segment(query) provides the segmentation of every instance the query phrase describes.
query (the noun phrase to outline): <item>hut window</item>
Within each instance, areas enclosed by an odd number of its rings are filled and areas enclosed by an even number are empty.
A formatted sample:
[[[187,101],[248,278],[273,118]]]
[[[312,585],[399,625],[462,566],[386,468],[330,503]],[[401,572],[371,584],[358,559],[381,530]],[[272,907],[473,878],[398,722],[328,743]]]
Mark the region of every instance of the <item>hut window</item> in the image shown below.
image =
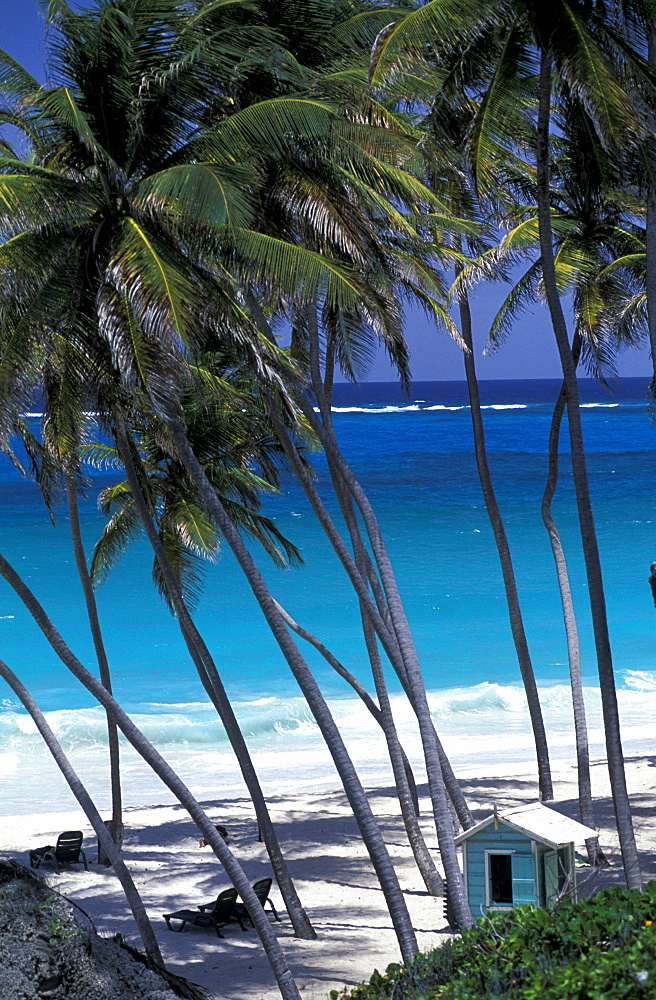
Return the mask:
[[[491,904],[513,905],[512,855],[508,853],[500,854],[488,853],[489,873],[489,895]]]

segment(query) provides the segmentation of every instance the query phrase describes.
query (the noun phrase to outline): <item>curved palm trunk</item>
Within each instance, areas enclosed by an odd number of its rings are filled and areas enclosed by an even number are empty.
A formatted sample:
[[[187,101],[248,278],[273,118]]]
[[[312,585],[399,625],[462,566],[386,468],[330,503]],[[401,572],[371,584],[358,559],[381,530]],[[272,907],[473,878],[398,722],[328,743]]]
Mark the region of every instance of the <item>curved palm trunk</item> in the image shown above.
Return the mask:
[[[573,476],[588,586],[598,666],[610,780],[615,814],[627,886],[640,889],[642,881],[627,789],[620,733],[619,717],[600,560],[590,497],[580,415],[577,377],[557,286],[554,262],[550,207],[549,150],[549,131],[552,55],[546,48],[540,50],[540,71],[537,140],[537,175],[539,232],[544,285],[564,378]]]
[[[245,873],[205,812],[184,783],[130,719],[113,697],[72,653],[36,598],[7,561],[0,554],[0,574],[16,592],[57,655],[70,671],[110,714],[125,737],[185,808],[214,852],[243,901],[264,948],[273,971],[283,1000],[301,1000],[299,992],[274,931]]]
[[[334,463],[360,510],[379,565],[384,564],[386,576],[383,580],[388,615],[384,618],[368,591],[366,582],[360,574],[338,533],[309,476],[295,454],[293,445],[287,445],[288,435],[279,420],[276,429],[296,474],[325,532],[329,538],[370,618],[387,656],[402,684],[415,713],[422,713],[426,743],[423,754],[429,753],[432,763],[426,760],[427,772],[438,762],[445,785],[462,826],[466,829],[473,825],[473,818],[434,727],[427,702],[425,688],[413,642],[408,629],[403,633],[409,640],[401,644],[394,619],[405,616],[391,566],[374,512],[362,488],[331,437],[306,398],[299,398],[299,406],[317,434],[328,456]],[[398,613],[394,616],[387,597],[390,591],[396,594],[395,602]],[[271,418],[276,421],[275,413],[270,413]]]
[[[385,844],[343,740],[320,690],[308,667],[296,646],[254,561],[239,533],[226,513],[195,454],[177,417],[167,413],[164,418],[180,458],[212,516],[234,553],[264,614],[266,620],[315,718],[333,759],[385,896],[404,962],[410,961],[417,950],[417,944],[405,901]]]
[[[404,768],[403,753],[392,714],[391,704],[384,677],[375,635],[364,608],[361,608],[363,630],[380,708],[381,722],[387,745],[402,816],[408,839],[416,862],[427,890],[432,896],[441,896],[444,892],[443,882],[428,851],[417,820],[411,793]]]
[[[448,814],[448,824],[443,827],[444,842],[440,844],[449,883],[459,900],[455,905],[463,920],[472,920],[452,840],[453,827],[447,805],[446,815],[437,803],[442,794],[438,787],[445,785],[461,825],[466,829],[473,825],[473,819],[446,754],[437,735],[427,702],[425,689],[414,645],[391,565],[373,509],[359,483],[341,453],[330,420],[327,425],[318,419],[302,385],[298,386],[296,401],[321,442],[327,455],[338,498],[343,490],[355,500],[361,512],[380,572],[385,594],[380,593],[380,584],[373,572],[367,555],[367,578],[362,577],[321,500],[271,399],[267,397],[267,411],[295,474],[302,486],[320,523],[364,606],[385,651],[403,686],[418,720],[437,830]],[[310,310],[311,351],[310,361],[320,401],[326,414],[330,414],[319,369],[317,336],[312,337],[312,324],[316,324],[316,310]],[[258,329],[266,339],[274,339],[265,316],[255,296],[246,289],[245,297]],[[365,579],[370,581],[377,603],[373,604]],[[332,387],[332,375],[327,382]],[[329,356],[333,349],[329,344]]]
[[[428,851],[418,823],[410,787],[407,781],[404,766],[405,757],[398,736],[381,662],[375,633],[364,603],[360,600],[360,612],[364,637],[379,704],[381,724],[386,741],[405,829],[414,857],[427,889],[433,896],[441,896],[444,891],[443,882]],[[367,577],[364,545],[356,522],[351,499],[341,488],[342,483],[338,476],[333,476],[333,482],[352,543],[357,568],[363,580]]]
[[[524,627],[508,539],[497,501],[487,459],[485,436],[475,364],[470,306],[465,290],[461,290],[458,296],[462,338],[468,350],[463,351],[464,364],[469,397],[477,468],[486,507],[494,536],[501,567],[509,615],[511,630],[527,700],[536,750],[538,770],[540,800],[546,801],[554,799],[547,741],[540,701]],[[462,269],[456,266],[456,277]]]
[[[418,720],[438,841],[449,889],[454,923],[463,928],[473,923],[455,846],[453,826],[445,789],[445,781],[450,780],[453,788],[452,799],[464,826],[471,826],[473,821],[436,732],[430,712],[416,654],[391,567],[373,511],[358,482],[340,453],[336,442],[317,419],[313,409],[303,390],[299,386],[298,404],[322,443],[329,459],[333,459],[346,486],[360,508],[381,574],[394,634],[390,633],[372,599],[367,586],[320,499],[271,399],[267,398],[267,410],[293,470],[302,485],[321,524],[364,606],[384,649],[403,685]],[[255,297],[247,291],[246,298],[262,336],[272,339],[270,330]],[[398,632],[395,619],[406,626]]]
[[[396,637],[389,632],[354,561],[320,499],[307,471],[303,466],[282,422],[274,409],[270,409],[269,414],[289,461],[334,549],[345,569],[390,661],[403,685],[418,720],[439,846],[453,904],[454,918],[460,927],[470,926],[472,920],[454,841],[453,827],[446,797],[445,781],[448,772],[452,783],[449,790],[456,809],[461,804],[464,822],[471,827],[473,821],[438,737],[431,717],[421,676],[414,689],[409,679],[410,672],[401,656]]]
[[[28,691],[6,664],[0,659],[0,675],[12,689],[29,713],[67,783],[94,830],[104,853],[108,858],[121,885],[134,918],[147,955],[155,963],[164,968],[164,962],[151,924],[138,891],[113,839],[86,789],[71,765],[38,706]]]
[[[407,781],[403,753],[394,721],[374,630],[368,615],[366,605],[360,599],[360,611],[364,636],[380,708],[380,720],[387,745],[403,820],[414,857],[428,891],[435,896],[443,895],[443,882],[426,847],[418,822],[410,787]],[[312,382],[318,399],[324,423],[332,425],[330,398],[332,387],[333,353],[329,348],[326,359],[326,375],[327,389],[321,377],[319,353],[319,340],[316,306],[309,312],[310,362]],[[366,580],[368,573],[368,561],[362,537],[358,527],[350,495],[343,488],[343,482],[331,462],[330,469],[336,495],[346,523],[355,557],[355,563],[362,580]]]
[[[277,607],[286,624],[294,632],[315,648],[326,661],[352,688],[362,701],[379,726],[383,727],[383,721],[381,711],[364,687],[323,644],[311,633],[299,625],[279,603],[275,601]],[[403,764],[412,799],[415,814],[419,816],[419,804],[417,790],[413,772],[409,761],[402,747],[401,749]]]
[[[586,716],[581,677],[579,639],[565,556],[559,532],[552,515],[552,501],[557,486],[559,466],[558,447],[561,423],[566,404],[566,396],[564,386],[559,395],[554,411],[549,434],[548,475],[542,502],[542,518],[549,535],[556,568],[566,635],[575,731],[580,815],[583,825],[594,828],[595,824],[592,798]],[[602,866],[607,862],[599,846],[598,837],[586,839],[586,847],[590,864],[596,867]],[[581,336],[576,332],[572,348],[575,367],[580,354]]]
[[[446,756],[441,748],[427,703],[423,681],[416,658],[408,664],[403,653],[403,645],[395,626],[395,621],[381,568],[381,574],[385,595],[385,605],[389,610],[397,648],[402,660],[398,669],[418,721],[422,743],[437,835],[455,917],[461,927],[468,926],[471,917],[453,839],[453,829],[445,789]],[[311,377],[322,420],[322,426],[333,447],[327,455],[333,486],[345,520],[355,555],[355,570],[362,585],[368,578],[366,550],[353,507],[353,496],[335,454],[341,455],[334,430],[330,403],[321,374],[319,334],[316,308],[312,307],[308,319]],[[363,629],[381,710],[385,715],[385,733],[395,774],[401,778],[397,736],[374,634],[374,622],[371,617],[372,602],[368,593],[365,601],[363,587],[358,590]],[[398,592],[393,590],[401,609],[401,636],[408,640],[408,648],[414,653],[414,647]],[[407,809],[408,789],[400,789],[402,808]],[[396,588],[390,564],[387,559],[388,574]],[[328,384],[332,386],[332,373],[328,371]],[[413,830],[413,841],[419,842]],[[380,545],[385,548],[379,533]]]
[[[110,671],[100,625],[95,597],[88,571],[81,534],[75,477],[69,469],[66,474],[66,489],[70,531],[78,574],[84,594],[88,618],[98,665],[101,681],[111,695],[112,691]],[[112,810],[111,830],[112,838],[118,850],[122,848],[123,834],[122,801],[118,731],[115,723],[108,714],[107,720]]]
[[[114,416],[117,444],[126,472],[132,495],[174,605],[182,635],[204,686],[224,726],[255,808],[259,832],[264,843],[282,896],[296,935],[307,940],[316,939],[316,934],[299,898],[287,867],[248,748],[214,662],[187,609],[177,580],[153,522],[133,462],[126,428],[122,415],[115,408]]]

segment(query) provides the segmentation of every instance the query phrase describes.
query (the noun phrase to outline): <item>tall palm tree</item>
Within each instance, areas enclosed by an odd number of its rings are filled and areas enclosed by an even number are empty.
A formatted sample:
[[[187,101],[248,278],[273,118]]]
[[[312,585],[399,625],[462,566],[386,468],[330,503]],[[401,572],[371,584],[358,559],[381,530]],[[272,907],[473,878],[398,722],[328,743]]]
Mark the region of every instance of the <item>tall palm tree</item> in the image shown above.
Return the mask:
[[[271,44],[271,33],[256,25],[245,30],[234,19],[251,5],[225,2],[195,10],[167,0],[106,0],[92,13],[74,14],[62,0],[53,9],[58,69],[64,85],[42,89],[5,55],[4,86],[14,117],[31,139],[35,157],[28,163],[8,156],[1,163],[0,192],[6,210],[0,225],[15,235],[0,248],[3,266],[22,283],[20,294],[10,285],[0,306],[4,338],[0,368],[0,431],[8,438],[17,411],[39,378],[42,361],[52,346],[52,330],[63,330],[103,365],[110,355],[116,381],[128,396],[141,389],[141,400],[165,423],[178,456],[245,573],[277,641],[309,703],[331,751],[387,899],[405,961],[416,951],[416,939],[389,855],[337,727],[254,562],[191,447],[181,417],[181,394],[193,379],[188,361],[197,348],[231,340],[259,377],[283,391],[289,360],[249,322],[235,284],[246,275],[255,286],[277,287],[290,297],[324,295],[351,309],[365,301],[375,314],[379,303],[351,268],[257,230],[258,166],[262,151],[287,151],[291,142],[323,143],[329,157],[340,115],[324,101],[287,96],[236,109],[228,98],[236,59],[257,59],[257,44]],[[225,16],[219,27],[211,21],[218,11]],[[98,399],[101,412],[108,413],[109,402]],[[114,402],[113,418],[122,417]]]
[[[541,800],[548,801],[554,797],[547,741],[540,700],[525,630],[512,558],[504,522],[498,503],[488,460],[473,341],[473,328],[468,289],[462,278],[467,259],[463,254],[463,235],[456,230],[450,237],[455,275],[454,287],[460,323],[459,330],[462,341],[465,376],[467,384],[477,470],[501,568],[512,636],[528,705],[537,757],[539,793]],[[425,138],[426,168],[434,187],[441,186],[452,203],[454,213],[478,224],[476,232],[467,241],[471,249],[480,248],[485,229],[483,222],[485,208],[478,203],[465,153],[468,134],[473,128],[478,103],[445,82],[439,95],[432,95],[428,112],[423,123]],[[450,151],[448,155],[441,155],[444,148]],[[425,75],[425,59],[422,66]]]
[[[69,786],[97,835],[99,843],[113,867],[130,907],[148,957],[163,968],[164,962],[151,924],[136,886],[120,854],[119,849],[113,837],[108,830],[86,789],[72,767],[43,714],[27,689],[9,667],[0,660],[0,675],[12,689],[29,713]]]
[[[626,878],[629,888],[641,888],[642,881],[626,784],[619,721],[601,566],[591,504],[582,433],[576,372],[557,284],[551,227],[550,197],[549,121],[552,84],[552,67],[558,55],[549,36],[545,32],[545,26],[538,21],[536,27],[540,58],[539,95],[536,156],[538,193],[538,217],[544,286],[564,377],[572,466],[592,614],[601,690],[609,768],[615,813]],[[634,121],[618,93],[616,117],[604,123],[610,128],[628,123],[634,129]],[[612,75],[599,59],[595,59],[595,70],[605,70],[606,86],[615,97],[617,85]]]
[[[147,430],[139,436],[149,463],[141,462],[138,479],[143,483],[138,500],[133,497],[129,483],[118,483],[104,490],[99,499],[108,515],[116,506],[96,548],[92,567],[98,579],[104,575],[141,524],[140,511],[147,493],[151,518],[159,511],[159,535],[164,554],[158,546],[153,574],[174,612],[182,595],[188,605],[198,582],[198,557],[215,558],[220,539],[179,464],[170,459],[157,439],[148,443]],[[278,548],[283,546],[289,556],[295,556],[297,551],[276,531],[274,523],[252,510],[256,503],[255,488],[270,488],[269,483],[257,477],[247,464],[254,460],[272,465],[265,449],[274,443],[263,439],[265,428],[252,419],[246,423],[244,410],[253,405],[253,385],[248,396],[245,391],[235,396],[217,427],[217,406],[208,409],[197,396],[187,404],[187,432],[195,448],[207,456],[205,468],[215,487],[219,489],[235,521],[265,544],[280,559]],[[403,815],[412,848],[429,891],[438,896],[441,890],[441,880],[424,842],[417,821],[414,798],[409,783],[409,764],[398,742],[392,749]],[[257,785],[252,791],[261,830],[268,847],[271,823],[266,815],[259,819],[263,806],[261,794]],[[221,484],[222,479],[229,484],[231,472],[237,474],[235,485],[249,505],[235,504]],[[229,452],[226,442],[228,434],[233,434],[244,468],[228,467]],[[368,706],[386,733],[395,730],[389,718],[384,719],[379,709],[360,687],[358,693],[366,695]],[[85,453],[97,460],[116,462],[116,450],[96,446]],[[181,595],[170,595],[158,559],[167,560],[166,577],[173,570]],[[351,681],[355,680],[330,656],[332,664]],[[243,772],[250,788],[252,766]],[[285,620],[298,633],[299,627],[284,613]],[[221,714],[233,714],[227,703],[221,707]],[[234,732],[236,721],[231,719],[229,733]],[[138,474],[135,467],[131,472],[132,479]],[[200,674],[206,684],[211,679]],[[237,750],[244,754],[245,745]]]
[[[373,631],[377,632],[419,718],[441,854],[462,926],[471,921],[453,842],[452,825],[442,784],[443,769],[466,826],[472,820],[435,733],[416,654],[391,567],[373,512],[340,452],[330,418],[329,392],[332,381],[332,363],[328,363],[324,380],[321,375],[317,333],[319,309],[333,335],[328,348],[331,359],[339,359],[343,372],[352,377],[368,349],[366,341],[372,330],[380,334],[399,365],[403,379],[407,377],[406,356],[400,334],[397,284],[418,297],[448,323],[445,310],[432,293],[440,281],[411,254],[419,250],[413,226],[380,198],[387,192],[376,188],[377,178],[400,199],[416,204],[418,198],[441,210],[436,198],[407,171],[376,167],[355,176],[326,160],[317,161],[312,149],[282,163],[270,180],[268,200],[278,211],[266,218],[287,238],[299,238],[314,250],[348,261],[389,302],[384,324],[376,320],[366,300],[359,308],[336,307],[334,302],[323,296],[293,313],[295,355],[301,359],[305,352],[300,334],[305,334],[309,364],[308,374],[320,407],[318,417],[302,385],[296,391],[298,406],[325,446],[336,492],[342,504],[356,558],[350,556],[307,475],[294,465],[313,507],[357,591],[362,607],[364,630],[379,693],[385,701],[384,679],[377,660]],[[340,90],[348,122],[382,122],[402,135],[404,129],[381,104],[374,105],[369,94],[361,100],[367,73],[361,50],[359,64],[352,54],[346,70],[323,73],[314,84],[319,91],[349,82],[349,91]],[[383,584],[364,571],[367,555],[358,567],[358,550],[364,551],[355,519],[348,510],[352,495],[365,509],[365,521],[374,537],[375,560],[382,566]],[[258,301],[257,286],[250,285],[245,296],[263,337],[273,337],[265,310],[269,303]],[[381,217],[386,230],[400,233],[413,248],[406,251],[380,239]],[[403,772],[390,713],[386,730],[398,777],[403,782]],[[381,598],[376,609],[369,593],[370,582]],[[404,142],[409,152],[414,137],[408,133]],[[393,627],[384,624],[385,616],[390,616]]]
[[[614,360],[617,350],[640,343],[643,337],[643,324],[636,321],[636,280],[644,263],[644,235],[637,221],[643,209],[621,183],[623,164],[610,157],[581,111],[566,100],[555,111],[561,126],[554,147],[552,174],[552,224],[556,249],[554,261],[560,294],[571,296],[574,325],[572,353],[576,367],[582,359],[589,374],[603,380],[615,377]],[[590,781],[589,755],[581,676],[578,634],[563,545],[550,508],[558,481],[558,441],[567,398],[563,387],[554,409],[548,444],[548,475],[542,503],[542,516],[550,538],[556,566],[567,641],[574,714],[579,782],[579,797],[582,823],[595,827]],[[538,256],[514,286],[491,324],[490,345],[495,348],[528,302],[543,299],[540,260]],[[525,203],[509,215],[517,223],[503,238],[500,252],[521,251],[534,257],[539,248],[535,205]],[[592,865],[605,863],[596,838],[589,838],[588,852]],[[635,319],[629,324],[627,313]]]
[[[139,439],[146,451],[147,463],[140,461],[138,451],[120,415],[116,418],[118,450],[97,445],[85,451],[86,456],[116,464],[117,459],[125,465],[128,481],[106,488],[99,498],[110,518],[96,547],[92,567],[96,581],[103,578],[129,542],[142,528],[154,549],[153,580],[177,618],[181,632],[203,684],[222,721],[254,805],[258,823],[277,881],[297,936],[311,940],[316,936],[290,877],[248,748],[212,657],[195,624],[190,610],[198,585],[195,554],[214,556],[219,545],[216,529],[206,515],[178,463],[170,459],[161,442],[166,433],[155,419],[142,427]],[[257,513],[258,491],[271,486],[247,468],[254,455],[274,471],[276,463],[267,455],[266,444],[253,435],[264,432],[255,419],[247,420],[242,410],[249,399],[233,390],[233,396],[219,428],[198,397],[187,402],[188,433],[199,450],[208,456],[208,470],[234,520],[283,564],[282,548],[289,558],[297,558],[297,552],[277,530],[273,522]]]
[[[112,693],[111,678],[93,587],[84,549],[81,531],[77,498],[78,486],[77,477],[71,470],[66,473],[66,486],[68,518],[76,566],[83,591],[88,618],[99,669],[100,679],[110,694]],[[123,838],[122,798],[120,771],[120,755],[117,726],[112,718],[107,716],[112,809],[111,836],[117,848],[121,849]]]
[[[251,920],[263,944],[275,976],[283,1000],[300,1000],[300,994],[270,922],[254,892],[247,876],[210,819],[178,776],[148,741],[102,684],[93,677],[71,651],[36,598],[10,564],[0,554],[0,574],[15,591],[58,656],[70,671],[93,695],[113,717],[126,738],[186,809],[221,863],[245,904]],[[5,667],[3,674],[8,681],[11,676]]]
[[[44,412],[41,441],[35,437],[21,418],[16,423],[15,428],[26,452],[47,508],[53,518],[53,502],[60,493],[65,495],[71,539],[77,570],[85,601],[87,617],[95,651],[101,681],[108,691],[112,693],[111,675],[96,603],[83,545],[78,506],[78,491],[84,487],[79,465],[79,454],[85,420],[81,412],[85,392],[77,370],[81,360],[65,340],[59,340],[57,355],[52,356],[44,372],[43,382]],[[121,850],[123,833],[122,800],[118,730],[112,718],[108,714],[107,719],[112,815],[109,828],[116,847]],[[4,449],[16,461],[5,441]]]
[[[552,93],[555,84],[580,102],[594,126],[607,142],[626,143],[627,136],[639,136],[641,128],[633,105],[622,88],[607,53],[617,54],[617,45],[607,23],[605,5],[592,3],[582,8],[571,0],[551,4],[478,1],[464,6],[451,0],[432,0],[391,30],[382,42],[383,55],[399,53],[401,44],[415,51],[420,45],[439,41],[448,49],[485,42],[488,60],[488,80],[475,134],[473,158],[478,167],[475,180],[483,191],[489,176],[492,153],[512,146],[517,139],[506,130],[513,113],[505,99],[509,89],[538,76],[537,132],[535,150],[538,203],[538,221],[543,282],[566,387],[568,424],[576,498],[585,561],[597,656],[613,801],[627,884],[633,888],[642,884],[625,778],[602,574],[590,497],[579,407],[578,384],[555,272],[550,195],[550,124]],[[502,109],[509,112],[504,119]]]

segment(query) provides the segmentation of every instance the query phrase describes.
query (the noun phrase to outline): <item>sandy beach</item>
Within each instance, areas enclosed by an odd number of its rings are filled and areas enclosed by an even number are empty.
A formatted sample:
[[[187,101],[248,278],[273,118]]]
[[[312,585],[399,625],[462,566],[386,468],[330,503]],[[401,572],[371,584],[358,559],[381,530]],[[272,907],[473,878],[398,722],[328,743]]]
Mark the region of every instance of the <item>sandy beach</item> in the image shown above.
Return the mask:
[[[270,799],[271,812],[297,888],[317,932],[317,942],[296,940],[276,889],[271,896],[283,919],[275,927],[305,1000],[326,1000],[329,990],[356,983],[398,958],[398,949],[381,893],[342,791],[325,789]],[[199,848],[197,829],[182,808],[174,805],[152,806],[127,810],[124,855],[144,900],[169,968],[204,986],[220,1000],[258,1000],[279,995],[254,930],[243,933],[235,923],[224,929],[225,939],[219,941],[212,930],[187,927],[182,934],[168,932],[162,913],[208,901],[229,883],[210,849]],[[90,872],[79,866],[58,874],[49,871],[50,884],[85,910],[101,932],[121,932],[127,939],[137,943],[136,929],[113,871],[96,864],[96,839],[80,811],[72,810],[38,815],[4,816],[0,821],[0,852],[28,863],[27,850],[53,841],[63,829],[83,829]],[[448,934],[441,900],[428,896],[412,861],[393,794],[389,789],[377,788],[370,791],[370,801],[382,827],[404,891],[422,950],[437,944]],[[500,805],[520,804],[537,798],[537,787],[531,768],[519,766],[511,774],[459,772],[463,788],[477,820],[487,815],[495,801]],[[264,846],[258,842],[253,810],[245,798],[203,803],[210,817],[228,827],[231,848],[253,881],[270,873]],[[656,877],[656,831],[653,820],[656,755],[628,759],[627,774],[645,879]],[[583,865],[578,872],[585,894],[602,884],[623,883],[605,762],[597,759],[591,769],[601,844],[613,864],[605,873],[591,876]],[[555,773],[556,808],[577,819],[575,767],[561,763]],[[423,828],[430,848],[436,844],[425,786],[422,793]]]

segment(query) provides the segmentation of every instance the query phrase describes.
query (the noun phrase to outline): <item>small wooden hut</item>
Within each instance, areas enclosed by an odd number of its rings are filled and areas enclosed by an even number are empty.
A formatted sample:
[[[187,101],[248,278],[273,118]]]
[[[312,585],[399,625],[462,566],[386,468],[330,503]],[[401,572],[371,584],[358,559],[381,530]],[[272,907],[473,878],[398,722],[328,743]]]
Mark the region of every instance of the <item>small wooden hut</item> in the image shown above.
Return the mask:
[[[494,814],[458,836],[455,844],[463,846],[464,874],[470,908],[475,918],[491,910],[506,910],[522,905],[553,906],[562,895],[576,899],[576,879],[574,845],[596,835],[595,831],[535,801],[517,808],[500,810],[495,807]]]

